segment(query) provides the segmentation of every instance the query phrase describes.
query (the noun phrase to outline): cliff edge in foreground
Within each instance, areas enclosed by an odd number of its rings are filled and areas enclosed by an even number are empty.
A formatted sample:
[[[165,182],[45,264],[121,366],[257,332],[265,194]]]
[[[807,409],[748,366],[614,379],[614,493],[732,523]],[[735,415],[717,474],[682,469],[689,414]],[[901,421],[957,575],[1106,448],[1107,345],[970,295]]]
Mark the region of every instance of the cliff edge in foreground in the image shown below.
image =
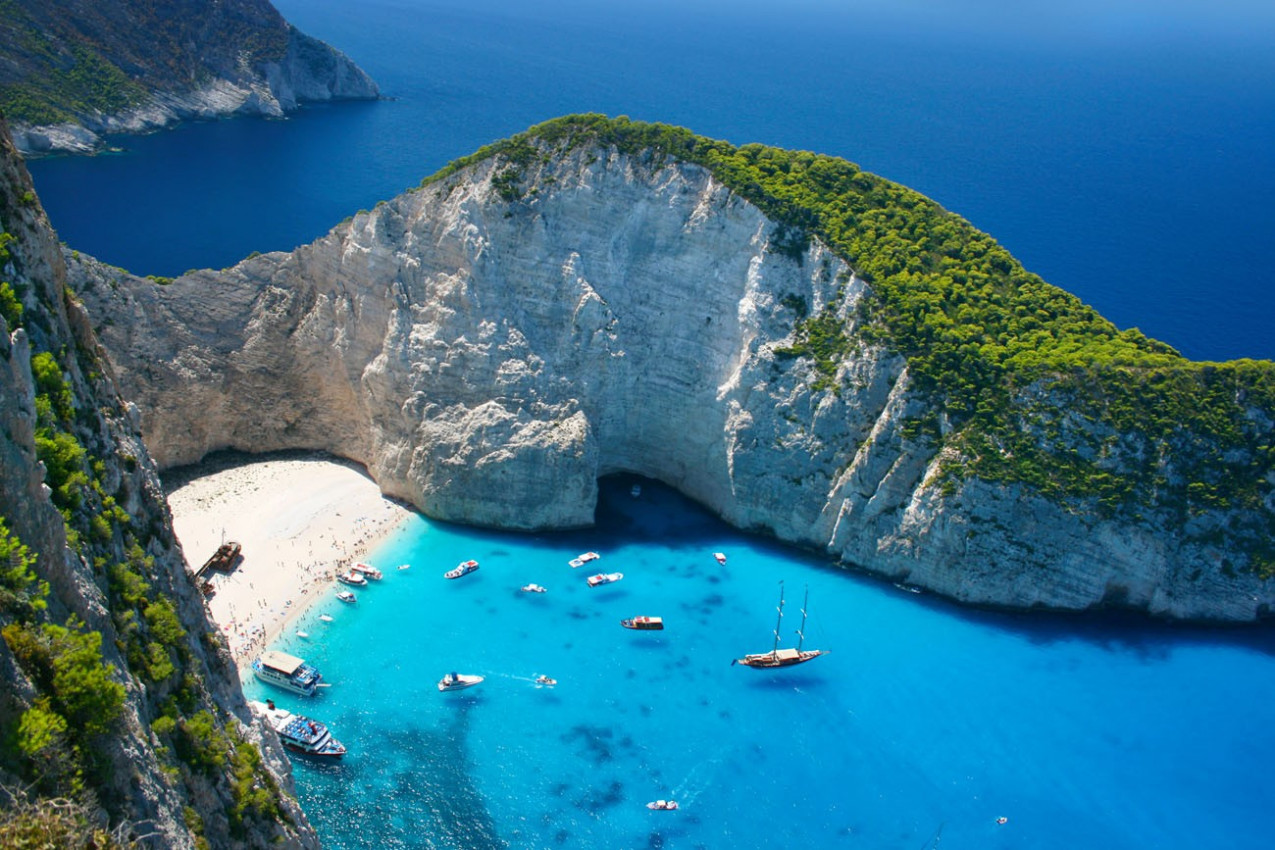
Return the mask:
[[[109,367],[81,307],[70,294],[59,246],[0,120],[0,745],[0,844],[8,846],[139,846],[173,848],[226,847],[317,847],[318,842],[293,796],[290,766],[275,735],[253,723],[223,639],[186,570],[154,464],[142,444],[135,415],[118,395]],[[98,832],[93,842],[68,837]]]
[[[104,134],[146,132],[187,120],[239,115],[282,116],[303,102],[377,98],[377,85],[344,54],[292,27],[267,0],[120,0],[108,3],[82,3],[69,0],[8,0],[0,17],[0,110],[9,119],[15,144],[25,154],[92,151],[101,147]]]
[[[311,245],[158,284],[76,257],[71,271],[159,465],[190,464],[214,449],[321,449],[363,462],[387,494],[408,500],[433,518],[510,528],[564,528],[591,523],[599,476],[624,470],[662,480],[707,505],[736,526],[825,551],[842,561],[973,604],[1080,609],[1107,603],[1183,618],[1249,620],[1266,615],[1273,600],[1271,534],[1275,524],[1275,374],[1270,363],[1195,364],[1134,330],[1121,331],[1073,297],[1026,272],[995,242],[922,196],[830,157],[712,141],[677,128],[579,115],[545,124],[455,163],[414,191],[359,214]]]

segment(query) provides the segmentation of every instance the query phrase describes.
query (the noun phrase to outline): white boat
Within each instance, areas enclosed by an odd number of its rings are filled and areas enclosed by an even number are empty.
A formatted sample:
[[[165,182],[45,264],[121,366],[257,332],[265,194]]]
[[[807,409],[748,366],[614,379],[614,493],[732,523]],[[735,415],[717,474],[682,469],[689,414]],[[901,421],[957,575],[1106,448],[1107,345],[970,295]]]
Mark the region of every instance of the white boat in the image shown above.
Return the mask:
[[[277,708],[271,699],[265,703],[251,702],[252,707],[258,711],[278,734],[283,745],[290,750],[308,755],[339,758],[346,754],[346,747],[333,737],[326,725],[303,715],[295,714],[285,709]]]
[[[801,647],[804,642],[804,629],[807,616],[808,587],[802,609],[802,625],[797,631],[799,640],[796,648],[779,649],[780,633],[780,626],[782,622],[784,603],[783,583],[780,582],[781,592],[778,607],[778,614],[774,634],[774,643],[771,651],[766,653],[749,654],[739,659],[732,660],[732,665],[737,663],[756,669],[767,669],[791,666],[806,662],[827,653],[827,650],[805,650]]]
[[[353,604],[357,602],[357,598],[354,593],[346,590],[338,590],[335,595],[338,600],[348,604]]]
[[[397,569],[401,571],[410,569],[411,565],[409,564],[402,564],[397,567]]]
[[[265,651],[252,664],[252,669],[257,678],[265,682],[304,696],[313,696],[321,684],[321,675],[317,669],[300,658],[278,651]]]
[[[337,580],[345,584],[353,586],[362,587],[366,586],[368,583],[367,579],[360,573],[352,570],[337,575]]]
[[[383,579],[383,575],[382,571],[369,564],[363,563],[355,563],[351,569],[351,571],[359,574],[370,580],[379,580]]]
[[[484,681],[484,676],[461,674],[454,672],[450,672],[439,681],[437,686],[440,692],[458,690],[462,690],[476,685]]]
[[[623,573],[617,572],[613,573],[591,575],[587,580],[588,586],[593,587],[618,581],[623,578]]]
[[[679,804],[674,800],[656,800],[646,804],[646,808],[653,810],[676,810],[679,808]]]
[[[720,565],[726,565],[727,558],[725,554],[721,552],[716,552],[712,554]]]
[[[463,562],[456,567],[444,573],[444,577],[448,579],[455,579],[476,571],[479,567],[478,561],[472,559]]]
[[[545,675],[538,675],[534,681],[537,685],[549,687],[555,686],[557,684],[557,680]]]
[[[308,632],[300,630],[296,632],[296,637],[304,639],[309,639],[310,636]]]
[[[640,484],[634,484],[629,492],[634,499],[640,497],[642,490]]]
[[[569,561],[569,565],[574,568],[577,568],[600,558],[599,552],[586,552]]]
[[[543,593],[547,592],[547,588],[537,584],[532,583],[523,586],[519,589],[523,592],[534,593]]]
[[[320,621],[327,623],[333,622],[334,618],[330,615],[325,613],[319,615]]]

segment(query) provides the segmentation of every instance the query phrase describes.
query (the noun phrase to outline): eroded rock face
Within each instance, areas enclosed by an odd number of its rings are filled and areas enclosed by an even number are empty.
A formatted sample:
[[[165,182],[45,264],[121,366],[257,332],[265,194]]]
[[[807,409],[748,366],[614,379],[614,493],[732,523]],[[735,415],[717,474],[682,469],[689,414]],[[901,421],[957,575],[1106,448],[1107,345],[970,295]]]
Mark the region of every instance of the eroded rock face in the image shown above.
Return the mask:
[[[60,625],[74,620],[101,635],[101,663],[111,667],[108,678],[124,688],[124,703],[117,719],[91,743],[101,771],[84,777],[85,791],[97,800],[112,822],[136,825],[152,847],[191,848],[198,846],[191,823],[200,822],[200,836],[214,847],[318,847],[317,839],[295,799],[288,763],[274,731],[255,728],[232,660],[191,579],[175,537],[156,468],[144,449],[135,416],[121,399],[81,305],[67,295],[66,271],[56,237],[34,197],[30,180],[0,120],[0,227],[12,240],[0,238],[0,276],[21,302],[23,312],[15,328],[0,314],[0,518],[34,558],[33,572],[49,586],[43,623]],[[228,817],[236,804],[227,766],[219,770],[187,765],[174,757],[170,738],[160,738],[154,726],[180,690],[180,723],[206,712],[213,730],[228,736],[239,734],[259,747],[268,767],[255,770],[254,780],[283,789],[275,798],[281,816],[245,814],[233,828]],[[66,507],[67,522],[54,502],[36,446],[38,416],[33,356],[54,356],[75,410],[73,418],[61,426],[88,455],[95,492]],[[126,655],[127,637],[116,624],[143,620],[137,607],[123,608],[111,593],[111,566],[134,562],[149,601],[165,600],[184,634],[172,639],[173,674],[144,676]],[[37,676],[26,670],[5,639],[0,641],[0,728],[10,736],[44,693]],[[128,517],[93,528],[89,516],[108,496]],[[9,755],[3,773],[10,790],[30,780],[7,772],[28,766]],[[0,627],[25,621],[7,605],[0,605]],[[81,537],[68,542],[68,526]],[[235,741],[226,755],[243,747]]]
[[[1174,616],[1250,620],[1272,597],[1257,579],[1221,577],[1219,553],[1191,547],[1150,520],[1135,528],[1064,509],[1021,489],[972,480],[959,487],[938,485],[936,448],[905,437],[904,422],[925,412],[901,357],[861,340],[830,382],[809,361],[785,356],[796,320],[831,303],[852,324],[865,284],[838,258],[817,242],[797,257],[774,244],[777,226],[698,167],[589,147],[547,157],[511,184],[506,164],[492,158],[356,216],[308,247],[251,259],[223,272],[199,271],[161,287],[85,259],[73,261],[73,276],[106,345],[126,393],[138,405],[149,449],[162,466],[189,463],[216,449],[318,448],[363,462],[385,491],[440,519],[521,529],[563,528],[591,523],[598,476],[624,470],[659,479],[704,503],[735,525],[824,550],[844,561],[969,602],[1084,609],[1105,599]]]

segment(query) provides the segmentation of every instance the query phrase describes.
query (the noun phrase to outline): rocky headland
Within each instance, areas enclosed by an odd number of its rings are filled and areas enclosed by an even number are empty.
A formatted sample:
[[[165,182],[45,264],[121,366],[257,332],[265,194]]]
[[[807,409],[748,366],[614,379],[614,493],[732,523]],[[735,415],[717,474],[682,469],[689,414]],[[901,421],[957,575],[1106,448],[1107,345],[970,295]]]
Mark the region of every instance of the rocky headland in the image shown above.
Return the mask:
[[[146,847],[318,847],[318,840],[295,799],[289,763],[274,731],[258,725],[245,702],[234,663],[185,567],[157,472],[140,436],[135,412],[123,401],[83,308],[70,293],[58,242],[34,194],[30,179],[0,120],[0,631],[0,844],[7,846]]]
[[[989,238],[917,195],[831,158],[714,142],[671,128],[586,116],[557,120],[459,161],[415,190],[346,220],[313,244],[164,282],[145,280],[70,252],[70,281],[89,313],[157,464],[188,464],[217,449],[321,449],[363,463],[386,494],[408,500],[431,518],[532,531],[590,524],[600,475],[624,471],[659,479],[707,505],[734,525],[825,552],[842,562],[968,603],[1077,610],[1112,604],[1174,618],[1241,622],[1264,617],[1275,599],[1269,541],[1275,522],[1275,384],[1270,363],[1194,364],[1134,331],[1119,331],[1079,302],[1025,272]]]
[[[280,117],[304,103],[346,99],[374,99],[380,94],[374,81],[341,52],[291,26],[267,0],[199,0],[195,2],[126,0],[105,5],[42,0],[11,0],[0,25],[0,107],[9,119],[15,144],[26,156],[53,153],[90,153],[101,148],[106,134],[151,132],[186,120],[248,115]]]

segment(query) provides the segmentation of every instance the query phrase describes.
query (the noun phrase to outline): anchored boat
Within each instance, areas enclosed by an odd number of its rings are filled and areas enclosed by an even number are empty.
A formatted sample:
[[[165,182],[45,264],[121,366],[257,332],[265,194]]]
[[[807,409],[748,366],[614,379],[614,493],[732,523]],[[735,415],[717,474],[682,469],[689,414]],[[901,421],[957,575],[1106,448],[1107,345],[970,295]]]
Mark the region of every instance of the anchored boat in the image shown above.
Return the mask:
[[[484,681],[484,676],[461,674],[455,672],[450,672],[439,681],[437,686],[440,692],[467,689]]]
[[[598,574],[588,577],[587,582],[590,587],[593,587],[618,581],[623,578],[623,573],[616,572],[607,574]]]
[[[456,567],[444,573],[444,577],[448,579],[456,579],[473,572],[479,568],[478,562],[472,559],[463,562]]]
[[[258,679],[304,696],[313,696],[321,685],[321,675],[317,669],[300,658],[278,651],[265,651],[252,664],[252,669]]]
[[[804,629],[807,615],[806,606],[808,602],[808,587],[806,591],[806,597],[802,607],[802,624],[798,631],[799,641],[796,648],[779,649],[781,623],[783,618],[784,598],[783,582],[780,586],[781,590],[777,613],[777,621],[774,632],[774,644],[771,651],[766,653],[750,654],[732,661],[732,665],[737,663],[757,669],[785,667],[803,663],[825,654],[828,650],[805,650],[801,647],[804,642]]]
[[[352,572],[357,573],[363,576],[367,579],[380,581],[383,577],[382,571],[369,564],[363,563],[355,563],[351,569]]]
[[[636,630],[664,630],[664,624],[661,617],[643,616],[633,617],[619,621],[624,628]]]
[[[266,703],[254,702],[252,704],[278,734],[283,745],[290,750],[307,755],[340,758],[347,752],[346,747],[333,736],[326,725],[303,715],[295,714],[285,709],[277,708],[273,701],[267,699]]]

